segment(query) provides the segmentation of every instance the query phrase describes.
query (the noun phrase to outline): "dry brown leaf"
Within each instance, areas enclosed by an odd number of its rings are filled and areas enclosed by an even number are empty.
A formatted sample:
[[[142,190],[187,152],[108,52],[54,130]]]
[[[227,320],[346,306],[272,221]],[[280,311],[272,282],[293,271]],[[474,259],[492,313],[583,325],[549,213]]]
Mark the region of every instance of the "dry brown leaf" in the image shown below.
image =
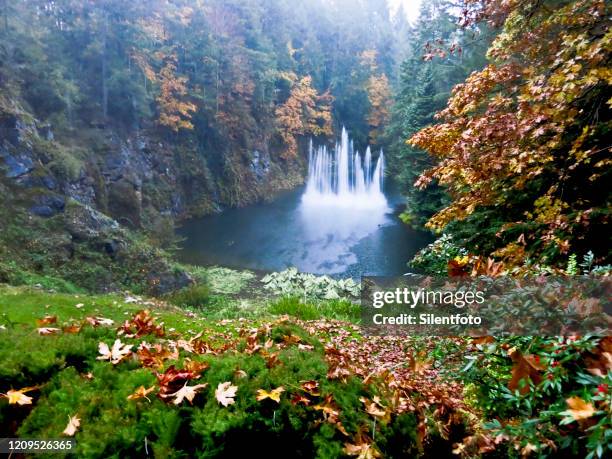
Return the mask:
[[[75,334],[79,333],[82,327],[80,325],[76,324],[70,324],[72,325],[63,326],[62,329],[63,333],[71,334]]]
[[[57,323],[57,316],[53,316],[47,315],[49,316],[46,316],[41,319],[37,319],[36,322],[38,327],[43,327],[43,326]]]
[[[150,402],[152,401],[146,396],[149,394],[154,391],[155,387],[154,385],[147,389],[142,385],[136,389],[137,390],[126,398],[129,400],[135,400],[143,398]]]
[[[515,349],[509,353],[514,363],[512,370],[512,377],[507,387],[512,391],[519,390],[522,395],[530,391],[528,381],[531,380],[536,385],[540,383],[541,379],[540,371],[544,370],[544,367],[538,361],[537,357],[530,355],[524,356],[520,351]],[[525,380],[525,385],[521,388],[521,380]]]
[[[312,396],[319,396],[320,394],[319,384],[317,381],[313,380],[308,380],[310,381],[302,381],[300,386],[302,390],[303,390],[307,393]]]

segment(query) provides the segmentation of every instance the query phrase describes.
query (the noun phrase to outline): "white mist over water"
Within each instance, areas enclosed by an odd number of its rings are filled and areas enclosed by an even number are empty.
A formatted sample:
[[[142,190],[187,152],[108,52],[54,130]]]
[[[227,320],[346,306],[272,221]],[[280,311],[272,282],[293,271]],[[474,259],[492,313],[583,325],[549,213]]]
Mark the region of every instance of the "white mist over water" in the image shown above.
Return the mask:
[[[383,151],[375,160],[369,147],[363,156],[355,150],[346,130],[343,127],[341,138],[332,152],[324,146],[314,147],[311,142],[309,156],[309,172],[307,185],[298,210],[300,239],[305,249],[299,256],[295,266],[305,267],[307,271],[322,273],[338,273],[359,262],[355,248],[365,239],[376,240],[375,234],[381,235],[381,228],[394,224],[388,214],[390,209],[383,191],[384,161]]]
[[[303,205],[310,207],[330,207],[360,209],[376,209],[384,211],[388,209],[387,201],[383,192],[384,170],[384,156],[382,149],[374,165],[370,147],[367,147],[363,160],[360,153],[354,150],[353,143],[349,139],[347,131],[343,128],[340,142],[336,146],[333,152],[328,150],[326,146],[320,146],[315,149],[311,140],[309,155],[309,172],[306,190],[302,198]]]

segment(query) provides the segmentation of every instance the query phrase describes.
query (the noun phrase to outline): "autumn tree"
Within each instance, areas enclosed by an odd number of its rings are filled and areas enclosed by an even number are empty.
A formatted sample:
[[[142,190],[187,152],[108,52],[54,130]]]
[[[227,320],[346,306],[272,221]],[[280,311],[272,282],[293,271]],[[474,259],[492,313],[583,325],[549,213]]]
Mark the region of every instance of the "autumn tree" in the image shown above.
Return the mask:
[[[370,108],[367,120],[371,129],[369,135],[372,143],[377,144],[379,138],[382,134],[390,119],[390,108],[392,104],[392,96],[389,81],[386,75],[383,73],[379,75],[372,75],[369,80],[367,85],[368,97]]]
[[[190,120],[197,106],[185,99],[188,93],[187,86],[187,78],[183,76],[177,76],[176,67],[177,58],[175,54],[171,54],[165,57],[163,66],[161,69],[157,78],[159,82],[160,92],[157,98],[159,109],[158,123],[171,129],[172,131],[177,132],[181,129],[193,129],[193,125]]]
[[[563,0],[551,2],[468,0],[464,16],[467,25],[477,20],[488,20],[493,26],[502,25],[501,32],[488,51],[490,63],[455,88],[446,108],[437,114],[438,124],[423,129],[410,139],[410,144],[428,151],[438,163],[418,179],[418,186],[425,187],[434,179],[447,186],[453,201],[430,220],[429,227],[442,230],[458,220],[468,224],[485,216],[495,236],[484,243],[510,264],[521,264],[530,257],[552,262],[570,251],[585,253],[590,247],[604,257],[606,248],[592,242],[606,237],[605,226],[609,218],[610,198],[610,141],[612,93],[610,3],[603,0]]]
[[[294,81],[288,99],[276,109],[276,118],[280,136],[287,147],[284,157],[297,156],[297,137],[305,135],[320,136],[332,136],[332,121],[331,108],[332,98],[328,92],[320,95],[312,85],[312,79],[309,75],[299,79],[293,74],[286,77]]]

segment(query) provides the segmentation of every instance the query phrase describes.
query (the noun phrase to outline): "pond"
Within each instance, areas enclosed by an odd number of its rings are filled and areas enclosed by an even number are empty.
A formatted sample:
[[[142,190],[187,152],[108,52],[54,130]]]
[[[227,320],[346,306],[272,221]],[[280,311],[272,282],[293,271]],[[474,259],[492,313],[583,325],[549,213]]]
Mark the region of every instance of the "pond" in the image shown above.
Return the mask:
[[[362,275],[390,276],[407,272],[406,262],[420,249],[433,240],[429,234],[412,230],[402,223],[397,216],[397,209],[405,202],[391,184],[385,191],[386,205],[373,208],[368,206],[309,205],[303,198],[306,193],[304,187],[280,194],[273,202],[259,204],[237,209],[230,209],[218,214],[187,221],[178,232],[184,238],[178,259],[186,263],[202,265],[219,265],[228,267],[269,271],[279,271],[295,265],[302,272],[336,275],[342,277],[358,277]]]

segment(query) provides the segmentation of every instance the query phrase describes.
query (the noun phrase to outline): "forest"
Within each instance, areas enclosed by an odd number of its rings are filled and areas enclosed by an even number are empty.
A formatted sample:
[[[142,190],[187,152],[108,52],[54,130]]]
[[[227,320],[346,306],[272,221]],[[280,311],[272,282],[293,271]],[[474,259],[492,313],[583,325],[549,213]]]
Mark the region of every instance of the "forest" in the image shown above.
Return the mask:
[[[119,0],[0,0],[0,454],[86,457],[316,457],[400,458],[409,457],[557,457],[604,458],[612,453],[612,384],[610,199],[612,136],[612,3],[602,0]],[[407,273],[432,281],[512,283],[502,321],[522,323],[530,332],[445,333],[373,334],[367,330],[367,276],[399,277]],[[13,447],[9,439],[56,441],[49,448]],[[579,333],[567,323],[547,336],[559,314],[583,325]],[[542,303],[549,305],[523,322],[516,317]]]

